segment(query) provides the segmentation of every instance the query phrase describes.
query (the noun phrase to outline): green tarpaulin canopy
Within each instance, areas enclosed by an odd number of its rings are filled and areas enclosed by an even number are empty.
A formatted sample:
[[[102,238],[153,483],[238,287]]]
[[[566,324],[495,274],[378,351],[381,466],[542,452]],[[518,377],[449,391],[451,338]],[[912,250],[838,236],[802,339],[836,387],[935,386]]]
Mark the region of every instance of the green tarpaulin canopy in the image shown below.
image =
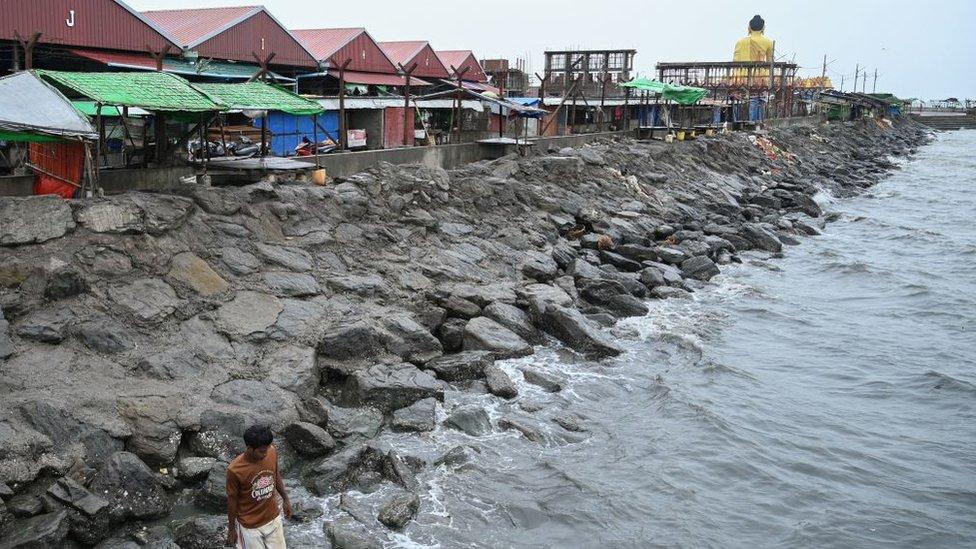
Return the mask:
[[[690,105],[697,102],[707,95],[708,91],[702,88],[668,84],[655,80],[643,78],[638,78],[619,85],[622,87],[627,87],[659,94],[663,99],[674,101],[682,105]]]
[[[202,91],[214,101],[225,105],[233,109],[279,111],[298,116],[319,114],[325,111],[317,102],[306,99],[294,93],[262,82],[248,82],[246,83],[199,83],[193,85]]]
[[[60,87],[77,93],[97,102],[107,105],[138,107],[151,111],[178,112],[209,112],[227,110],[224,106],[216,103],[201,91],[179,76],[163,72],[91,73],[38,70],[38,75]]]

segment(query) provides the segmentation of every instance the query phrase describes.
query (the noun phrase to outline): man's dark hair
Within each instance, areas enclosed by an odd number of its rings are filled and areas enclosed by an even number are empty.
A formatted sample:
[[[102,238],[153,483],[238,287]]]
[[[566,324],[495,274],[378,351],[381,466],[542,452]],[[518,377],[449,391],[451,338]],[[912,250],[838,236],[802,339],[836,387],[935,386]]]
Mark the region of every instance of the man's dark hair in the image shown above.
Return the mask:
[[[760,31],[764,30],[765,23],[763,18],[759,15],[755,15],[749,22],[749,26],[750,30],[755,31]]]
[[[258,448],[270,445],[273,441],[273,435],[269,426],[256,424],[246,429],[243,436],[246,446],[252,448]]]

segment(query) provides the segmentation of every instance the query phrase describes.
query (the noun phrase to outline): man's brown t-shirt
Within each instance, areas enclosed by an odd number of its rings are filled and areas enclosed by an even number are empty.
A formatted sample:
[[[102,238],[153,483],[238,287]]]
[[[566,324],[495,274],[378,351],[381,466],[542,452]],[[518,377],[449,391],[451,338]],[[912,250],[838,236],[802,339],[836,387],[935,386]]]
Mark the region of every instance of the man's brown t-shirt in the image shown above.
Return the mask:
[[[227,471],[226,486],[228,497],[237,499],[238,504],[238,522],[245,528],[257,528],[270,522],[280,515],[275,494],[275,481],[278,471],[278,455],[275,446],[270,446],[266,455],[261,461],[255,462],[248,461],[242,453],[229,464]]]

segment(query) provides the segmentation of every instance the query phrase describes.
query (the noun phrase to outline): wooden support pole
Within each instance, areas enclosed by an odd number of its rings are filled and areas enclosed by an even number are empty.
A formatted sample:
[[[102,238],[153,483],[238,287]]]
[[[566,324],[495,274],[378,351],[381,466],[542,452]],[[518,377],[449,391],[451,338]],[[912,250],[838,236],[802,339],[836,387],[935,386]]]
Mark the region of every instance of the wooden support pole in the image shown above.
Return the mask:
[[[261,137],[260,156],[263,157],[267,156],[267,133],[268,115],[268,111],[264,111],[261,117]]]
[[[452,114],[452,124],[456,129],[456,142],[460,144],[461,138],[462,90],[463,88],[462,82],[463,76],[469,71],[470,67],[465,67],[460,71],[452,65],[451,69],[455,76],[456,81],[455,104],[456,115]]]
[[[148,44],[145,45],[146,49],[150,56],[154,59],[157,73],[163,71],[165,57],[170,51],[172,46],[169,44],[165,45],[162,50],[156,51]]]
[[[29,39],[24,39],[16,30],[14,33],[15,37],[24,49],[25,57],[25,70],[29,70],[33,69],[33,51],[42,33],[38,32],[33,33]],[[16,52],[13,53],[16,57]]]
[[[352,60],[347,58],[341,65],[339,69],[339,150],[346,151],[348,144],[348,131],[345,110],[345,71]]]
[[[418,63],[414,62],[409,69],[405,69],[403,65],[399,63],[399,68],[404,74],[405,83],[404,86],[404,103],[403,124],[404,128],[403,135],[403,146],[406,147],[410,145],[410,138],[414,128],[414,124],[408,124],[412,111],[410,107],[410,99],[411,75],[417,67]]]

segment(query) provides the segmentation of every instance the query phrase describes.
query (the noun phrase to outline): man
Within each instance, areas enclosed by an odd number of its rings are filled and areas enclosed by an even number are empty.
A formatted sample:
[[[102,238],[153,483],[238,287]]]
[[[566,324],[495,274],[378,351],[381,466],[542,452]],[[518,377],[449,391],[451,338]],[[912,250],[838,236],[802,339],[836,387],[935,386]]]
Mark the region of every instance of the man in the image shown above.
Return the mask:
[[[226,487],[228,510],[228,528],[227,546],[245,549],[285,549],[285,544],[282,521],[275,492],[281,495],[284,517],[290,518],[292,514],[291,505],[278,468],[278,456],[276,448],[272,445],[273,434],[267,425],[253,425],[246,430],[243,437],[247,449],[230,463],[227,470]]]
[[[773,41],[764,36],[765,23],[761,16],[755,15],[750,21],[748,27],[749,36],[741,39],[736,43],[734,51],[733,61],[740,62],[769,62],[773,54]]]

